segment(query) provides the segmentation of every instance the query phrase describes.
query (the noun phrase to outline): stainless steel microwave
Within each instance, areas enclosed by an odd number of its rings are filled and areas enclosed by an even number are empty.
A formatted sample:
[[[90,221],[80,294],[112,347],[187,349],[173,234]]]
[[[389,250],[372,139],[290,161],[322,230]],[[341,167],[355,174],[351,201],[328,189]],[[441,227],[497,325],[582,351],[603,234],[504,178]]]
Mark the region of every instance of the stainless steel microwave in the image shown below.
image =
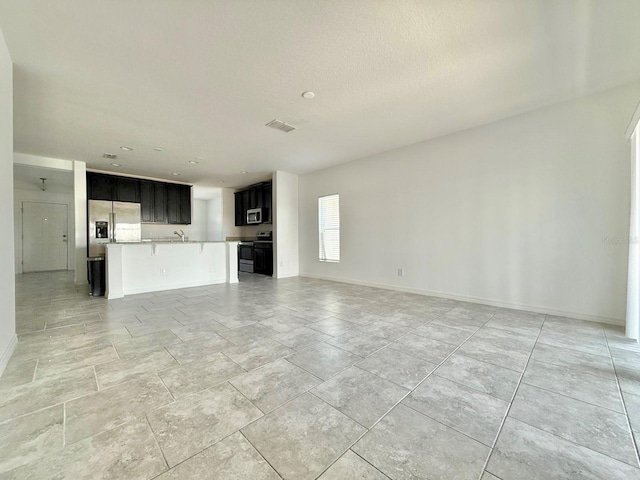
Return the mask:
[[[258,224],[262,223],[262,208],[257,208],[255,209],[251,209],[247,210],[247,224]]]

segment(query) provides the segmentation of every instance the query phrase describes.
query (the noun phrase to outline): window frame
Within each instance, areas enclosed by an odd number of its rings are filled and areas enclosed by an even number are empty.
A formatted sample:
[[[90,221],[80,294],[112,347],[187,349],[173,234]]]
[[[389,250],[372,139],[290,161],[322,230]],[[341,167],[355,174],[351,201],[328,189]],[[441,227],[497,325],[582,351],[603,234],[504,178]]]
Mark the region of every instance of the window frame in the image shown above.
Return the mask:
[[[333,193],[331,194],[323,195],[318,197],[318,240],[319,244],[318,249],[318,261],[325,263],[340,263],[341,259],[341,231],[340,198],[340,193]],[[338,225],[337,228],[323,228],[322,217],[323,200],[331,197],[337,197],[338,206],[337,211],[337,221]],[[337,231],[338,233],[337,245],[338,251],[337,259],[327,258],[326,247],[323,234],[328,231]],[[324,259],[322,254],[324,249]]]

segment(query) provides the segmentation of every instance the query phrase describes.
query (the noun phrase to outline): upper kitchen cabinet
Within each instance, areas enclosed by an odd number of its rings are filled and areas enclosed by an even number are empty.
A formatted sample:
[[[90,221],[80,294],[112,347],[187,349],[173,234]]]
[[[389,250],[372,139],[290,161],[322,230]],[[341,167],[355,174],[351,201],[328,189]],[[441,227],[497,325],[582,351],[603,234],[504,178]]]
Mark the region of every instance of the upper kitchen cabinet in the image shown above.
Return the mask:
[[[262,223],[272,223],[272,183],[271,181],[253,185],[235,193],[235,226],[241,226],[246,225],[247,210],[257,208],[263,209],[263,216]]]
[[[87,198],[93,200],[103,200],[112,201],[114,200],[115,192],[116,177],[113,176],[89,172],[87,174]]]
[[[115,201],[128,202],[140,203],[140,180],[134,178],[120,177],[116,177],[115,186]]]
[[[242,226],[246,224],[246,209],[244,206],[244,197],[243,192],[234,192],[235,202],[235,208],[234,212],[235,216],[235,226]]]
[[[180,224],[191,224],[192,207],[191,204],[191,186],[185,185],[180,185],[179,191],[180,205]]]
[[[187,185],[168,183],[129,177],[123,177],[92,172],[87,172],[87,199],[139,203],[141,204],[141,221],[145,223],[176,224],[191,224],[191,186]]]
[[[272,182],[266,182],[260,187],[261,193],[259,197],[261,200],[261,204],[258,206],[263,208],[263,223],[272,223]]]
[[[191,224],[191,186],[175,184],[167,184],[166,187],[167,209],[167,223],[172,224]]]
[[[141,180],[140,185],[141,215],[143,223],[167,223],[166,184],[159,182],[147,181]]]

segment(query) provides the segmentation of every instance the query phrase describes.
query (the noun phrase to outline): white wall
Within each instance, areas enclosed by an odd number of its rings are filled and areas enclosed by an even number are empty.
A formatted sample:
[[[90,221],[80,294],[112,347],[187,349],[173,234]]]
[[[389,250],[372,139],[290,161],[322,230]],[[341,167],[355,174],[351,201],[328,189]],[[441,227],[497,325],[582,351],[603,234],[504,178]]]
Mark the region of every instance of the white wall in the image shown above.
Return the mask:
[[[87,217],[86,167],[86,163],[82,161],[73,161],[74,193],[75,238],[75,264],[74,281],[76,285],[82,285],[86,286],[88,282],[87,273]]]
[[[298,176],[286,172],[276,171],[273,178],[273,191],[274,253],[274,277],[279,278],[297,276],[299,272],[299,251],[298,214],[299,210],[298,185]]]
[[[0,375],[3,372],[17,342],[15,331],[15,281],[14,258],[14,239],[11,233],[14,227],[13,222],[13,209],[9,207],[13,201],[13,107],[12,62],[1,29],[0,32],[0,205],[4,206],[0,215],[0,271]]]
[[[225,241],[228,237],[235,238],[242,237],[242,232],[241,227],[235,227],[235,199],[234,194],[235,190],[228,188],[223,188],[222,191],[223,215],[223,238]]]
[[[47,190],[43,192],[36,187],[29,188],[25,185],[20,185],[16,183],[14,190],[14,222],[15,268],[16,273],[22,273],[22,214],[21,210],[23,201],[62,204],[67,205],[68,219],[67,235],[68,241],[67,258],[67,270],[74,270],[75,266],[75,232],[74,209],[74,201],[73,192],[67,192]]]
[[[300,177],[300,274],[389,286],[590,319],[611,319],[621,324],[624,317],[629,223],[629,148],[623,134],[640,96],[640,85],[634,85],[528,113],[456,134],[398,149]],[[341,263],[335,264],[318,262],[317,197],[334,193],[340,193],[341,221]],[[397,268],[405,268],[405,277],[398,277]]]
[[[223,241],[223,194],[222,189],[217,189],[210,197],[207,201],[207,240],[212,241]]]

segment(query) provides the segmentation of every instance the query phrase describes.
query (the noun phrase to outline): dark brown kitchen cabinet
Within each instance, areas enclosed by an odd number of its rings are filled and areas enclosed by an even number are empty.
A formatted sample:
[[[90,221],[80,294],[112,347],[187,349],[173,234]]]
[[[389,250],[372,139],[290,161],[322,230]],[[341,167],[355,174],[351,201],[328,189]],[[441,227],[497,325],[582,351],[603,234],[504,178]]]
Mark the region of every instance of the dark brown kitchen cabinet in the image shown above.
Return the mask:
[[[154,209],[155,203],[154,186],[154,182],[148,181],[140,181],[141,205],[141,221],[144,223],[153,223],[155,220]]]
[[[251,188],[251,189],[247,191],[249,192],[249,196],[248,209],[254,209],[259,207],[258,202],[259,192],[260,192],[259,188]]]
[[[187,185],[167,184],[166,186],[167,210],[167,223],[172,224],[191,224],[191,187]]]
[[[113,176],[88,172],[87,175],[87,198],[94,200],[102,200],[111,201],[115,200],[115,181],[116,177]]]
[[[243,202],[245,213],[244,218],[245,216],[245,225],[246,223],[246,210],[250,209],[255,208],[255,207],[251,205],[251,195],[250,190],[246,190],[244,191],[243,192]]]
[[[242,226],[246,224],[246,208],[244,208],[244,199],[243,192],[235,192],[234,196],[235,202],[235,208],[234,212],[235,214],[235,226]]]
[[[184,185],[180,185],[179,191],[180,205],[180,224],[191,224],[191,217],[192,213],[191,208],[191,186]]]
[[[115,186],[115,201],[126,202],[140,203],[140,180],[134,178],[120,177],[116,177]]]
[[[258,208],[262,208],[262,223],[272,223],[272,182],[264,182],[262,183],[253,185],[241,191],[235,192],[235,226],[241,226],[246,225],[247,210]]]
[[[253,251],[254,269],[254,273],[272,276],[273,272],[273,251],[272,244],[267,243],[255,242]]]
[[[263,208],[263,223],[272,223],[272,182],[267,182],[260,187],[260,190],[262,202],[259,206]]]
[[[163,224],[167,223],[167,215],[166,184],[159,182],[154,182],[154,223],[159,223]]]
[[[166,223],[167,216],[166,207],[166,184],[159,182],[148,181],[140,180],[141,211],[142,223]]]
[[[87,182],[87,200],[99,200],[141,203],[141,219],[142,223],[179,224],[191,224],[191,186],[154,181],[129,177],[124,177],[92,172],[87,172],[86,178]]]

